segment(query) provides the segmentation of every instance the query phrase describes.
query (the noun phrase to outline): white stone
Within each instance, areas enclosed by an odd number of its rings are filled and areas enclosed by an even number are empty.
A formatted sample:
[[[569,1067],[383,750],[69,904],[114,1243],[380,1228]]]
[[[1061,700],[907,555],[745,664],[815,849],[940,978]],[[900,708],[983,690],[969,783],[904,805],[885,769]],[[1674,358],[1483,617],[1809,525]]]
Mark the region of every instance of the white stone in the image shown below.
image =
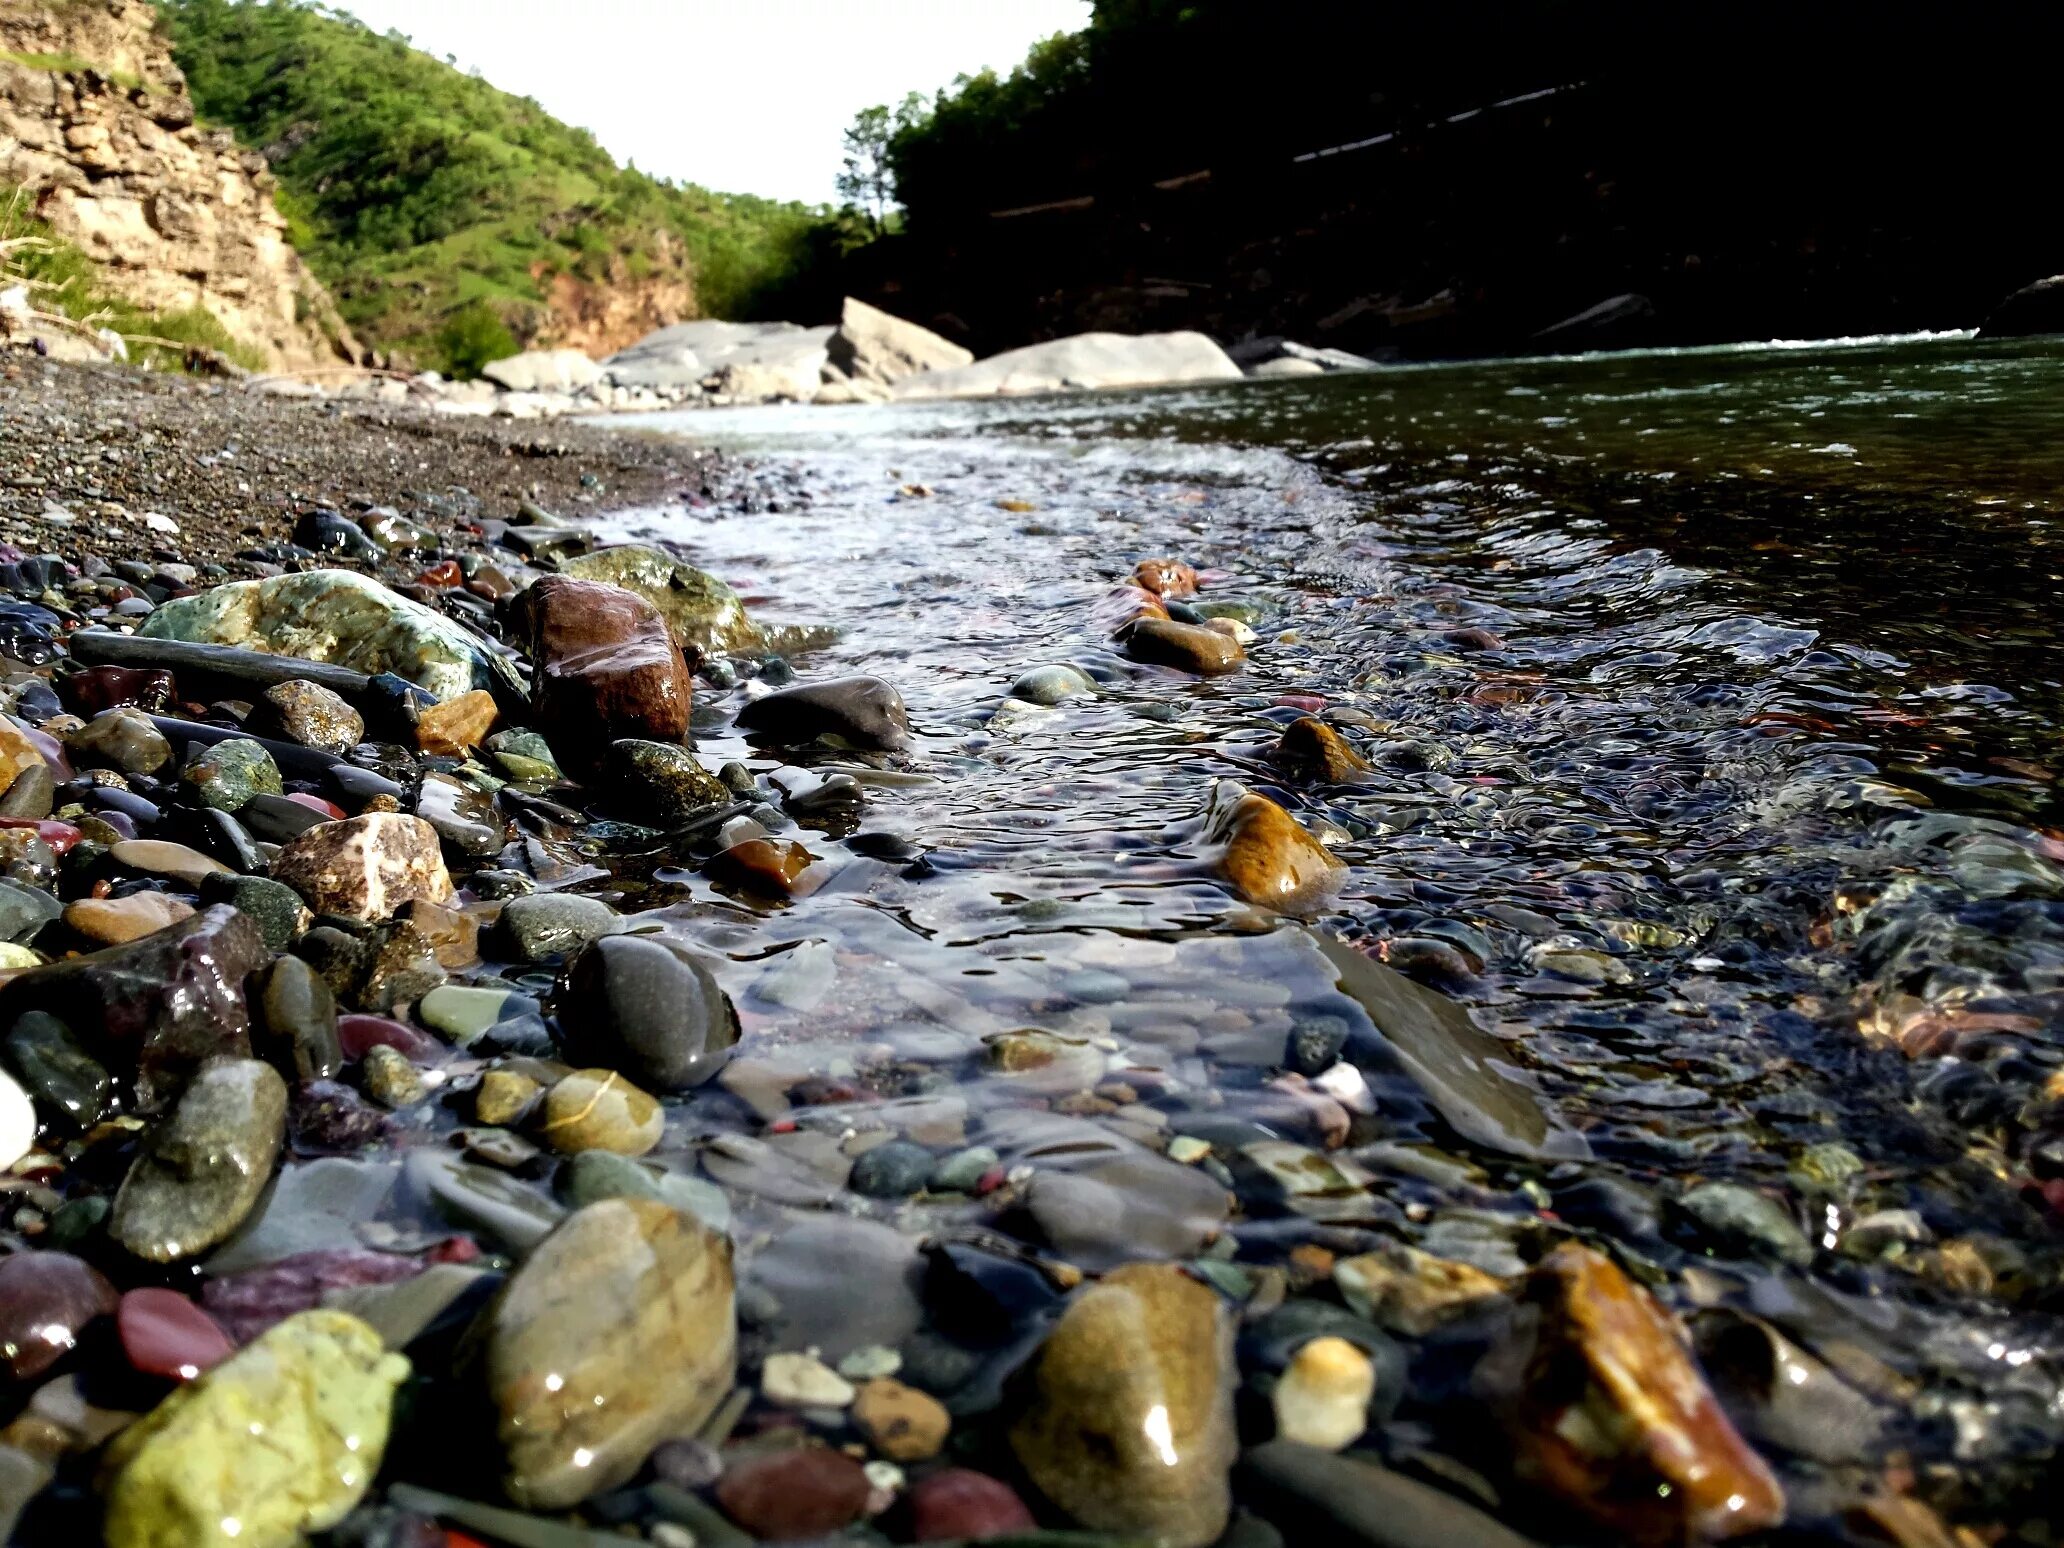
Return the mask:
[[[974,363],[973,353],[914,323],[892,315],[849,296],[843,302],[840,325],[828,343],[829,362],[855,383],[864,382],[886,385],[918,373],[964,367]]]
[[[1278,1382],[1273,1397],[1278,1437],[1330,1451],[1339,1451],[1361,1436],[1367,1428],[1367,1411],[1375,1390],[1375,1367],[1367,1355],[1344,1339],[1330,1336],[1312,1340],[1297,1351]]]
[[[760,1391],[770,1401],[795,1408],[844,1408],[852,1403],[857,1392],[854,1386],[810,1353],[783,1352],[768,1356],[763,1365]]]
[[[900,379],[891,389],[899,400],[1021,394],[1243,380],[1243,372],[1214,341],[1199,332],[1144,334],[1087,333],[1013,350],[959,368],[927,371]]]
[[[481,372],[484,377],[513,392],[568,391],[593,385],[604,379],[604,369],[579,350],[563,348],[526,352],[489,363]]]
[[[12,1167],[33,1149],[36,1137],[36,1116],[32,1099],[10,1075],[0,1072],[0,1168]]]

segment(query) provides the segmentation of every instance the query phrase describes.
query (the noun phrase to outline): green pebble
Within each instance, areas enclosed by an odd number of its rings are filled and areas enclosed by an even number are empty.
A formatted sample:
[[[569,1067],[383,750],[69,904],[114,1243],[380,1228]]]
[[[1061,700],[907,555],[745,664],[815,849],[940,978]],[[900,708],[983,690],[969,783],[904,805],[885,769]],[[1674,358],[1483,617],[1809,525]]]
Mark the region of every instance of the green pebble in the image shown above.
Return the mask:
[[[467,1047],[499,1022],[517,1015],[536,1013],[537,1001],[503,989],[465,985],[443,984],[424,995],[417,1005],[417,1018],[458,1046]]]
[[[182,772],[181,780],[194,789],[205,806],[232,812],[241,808],[257,793],[280,795],[283,789],[279,770],[267,750],[255,740],[234,738],[194,750]]]

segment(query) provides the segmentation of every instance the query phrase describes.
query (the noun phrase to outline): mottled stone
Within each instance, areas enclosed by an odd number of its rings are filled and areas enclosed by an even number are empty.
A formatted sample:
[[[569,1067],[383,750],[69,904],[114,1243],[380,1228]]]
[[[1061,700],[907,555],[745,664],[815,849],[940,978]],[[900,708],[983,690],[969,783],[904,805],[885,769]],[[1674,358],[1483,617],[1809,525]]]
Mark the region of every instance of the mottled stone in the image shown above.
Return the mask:
[[[1600,1252],[1567,1242],[1550,1253],[1528,1276],[1520,1315],[1478,1372],[1478,1385],[1494,1399],[1514,1446],[1516,1471],[1614,1533],[1638,1542],[1659,1543],[1723,1538],[1775,1528],[1785,1519],[1785,1496],[1766,1464],[1738,1435],[1690,1358],[1674,1322],[1657,1302]]]
[[[655,1099],[611,1069],[578,1070],[562,1078],[547,1091],[540,1135],[555,1149],[567,1154],[593,1148],[634,1156],[646,1153],[656,1146],[664,1131],[664,1113]]]
[[[119,1246],[148,1261],[166,1263],[193,1257],[223,1242],[247,1218],[267,1185],[284,1137],[287,1091],[281,1077],[269,1065],[254,1059],[226,1059],[206,1065],[196,1074],[171,1115],[153,1133],[120,1187],[109,1222],[109,1235]]]
[[[692,751],[678,744],[626,737],[611,744],[604,759],[599,781],[616,813],[649,826],[674,827],[686,825],[716,809],[731,805],[735,798],[723,783],[704,769]]]
[[[361,1062],[360,1081],[367,1095],[390,1110],[399,1110],[414,1106],[426,1099],[427,1089],[420,1074],[406,1056],[391,1046],[377,1045],[368,1050]]]
[[[506,1457],[505,1486],[511,1498],[529,1510],[561,1510],[629,1480],[661,1439],[694,1432],[734,1385],[736,1339],[730,1244],[689,1216],[656,1201],[614,1198],[575,1211],[531,1252],[487,1317],[486,1374]]]
[[[251,918],[258,926],[269,949],[284,951],[309,924],[311,917],[299,894],[283,883],[264,876],[223,874],[210,875],[201,881],[200,892],[203,902],[228,904]]]
[[[592,941],[570,961],[552,1003],[569,1057],[581,1063],[617,1069],[640,1084],[662,1093],[680,1092],[705,1082],[723,1066],[740,1034],[734,1007],[698,956],[682,944],[660,937],[616,935]]]
[[[1176,622],[1168,618],[1140,617],[1127,628],[1122,642],[1129,657],[1145,663],[1170,667],[1197,675],[1214,676],[1236,671],[1244,660],[1244,652],[1236,641],[1207,627]]]
[[[506,1070],[490,1070],[484,1074],[475,1094],[475,1118],[486,1125],[509,1126],[520,1122],[536,1107],[542,1096],[542,1088],[536,1080],[518,1072]]]
[[[364,718],[348,701],[331,689],[304,679],[296,679],[266,687],[253,718],[254,727],[280,739],[339,755],[365,738]]]
[[[195,745],[179,777],[204,805],[217,810],[235,812],[258,794],[281,795],[283,787],[278,767],[263,745],[252,739],[231,738],[207,746]]]
[[[1390,1243],[1372,1252],[1342,1259],[1335,1263],[1332,1277],[1344,1300],[1357,1314],[1393,1331],[1412,1337],[1424,1337],[1446,1322],[1485,1308],[1506,1291],[1506,1282],[1471,1264],[1441,1258],[1405,1244]]]
[[[282,847],[273,865],[273,877],[295,888],[316,912],[333,913],[370,921],[384,920],[416,897],[442,903],[454,893],[435,830],[419,818],[382,811],[312,828]]]
[[[410,1371],[406,1358],[385,1351],[375,1330],[342,1312],[316,1310],[292,1317],[237,1354],[174,1392],[110,1445],[106,1461],[106,1548],[287,1548],[341,1521],[360,1500],[380,1466],[388,1435],[394,1392]]]
[[[23,727],[10,716],[0,715],[0,790],[11,786],[17,778],[27,771],[46,766],[43,752]]]
[[[415,729],[416,744],[421,751],[432,756],[463,756],[477,746],[490,734],[499,713],[494,696],[484,690],[473,690],[443,703],[425,708],[418,717]]]
[[[912,728],[901,696],[892,685],[877,677],[852,677],[780,690],[748,703],[738,714],[735,726],[756,740],[779,746],[801,746],[820,741],[863,750],[900,751],[910,746]]]
[[[1198,575],[1191,566],[1177,559],[1163,557],[1142,560],[1135,567],[1131,578],[1141,588],[1163,598],[1182,598],[1193,596],[1198,589]]]
[[[9,1379],[20,1384],[41,1375],[73,1349],[88,1323],[114,1312],[119,1301],[113,1286],[99,1271],[81,1259],[64,1252],[24,1249],[0,1259],[0,1363]]]
[[[929,1394],[890,1378],[869,1380],[853,1398],[852,1422],[878,1454],[902,1464],[928,1460],[940,1453],[952,1426],[946,1407]]]
[[[540,892],[511,898],[503,906],[496,929],[502,946],[520,961],[535,963],[572,954],[602,937],[615,935],[625,927],[622,916],[605,902],[577,894]]]
[[[85,939],[101,945],[116,945],[136,940],[193,916],[195,909],[187,901],[167,894],[145,891],[118,898],[84,898],[65,906],[64,922]]]
[[[172,1101],[196,1064],[218,1055],[249,1054],[249,1020],[242,989],[244,977],[268,956],[255,923],[232,908],[216,904],[181,922],[139,940],[22,973],[0,989],[0,1022],[8,1022],[28,1010],[45,1010],[92,1040],[92,1051],[117,1075],[135,1074],[135,1103],[140,1112],[156,1112]]]
[[[204,592],[166,603],[150,615],[139,632],[153,638],[229,646],[338,665],[369,674],[393,672],[442,700],[488,684],[494,675],[485,650],[455,622],[354,572],[326,569],[216,585]]]
[[[1039,1489],[1060,1508],[1091,1529],[1146,1537],[1169,1548],[1201,1548],[1222,1533],[1230,1512],[1229,1470],[1238,1448],[1232,1416],[1232,1327],[1220,1298],[1173,1265],[1132,1265],[1119,1269],[1075,1297],[1038,1356],[1031,1406],[1009,1433],[1013,1451]]]
[[[532,701],[536,726],[549,740],[563,767],[578,770],[592,769],[612,741],[628,738],[679,744],[688,734],[693,679],[662,618],[647,600],[619,587],[549,575],[524,592],[520,607],[533,668]]]
[[[696,657],[763,654],[769,647],[768,639],[748,617],[737,595],[726,583],[650,545],[622,545],[571,558],[562,565],[563,573],[584,580],[601,582],[639,594],[661,614],[681,651]]]
[[[116,708],[105,711],[66,735],[66,748],[77,768],[112,768],[128,774],[151,774],[164,767],[172,759],[171,743],[143,711],[131,708]]]

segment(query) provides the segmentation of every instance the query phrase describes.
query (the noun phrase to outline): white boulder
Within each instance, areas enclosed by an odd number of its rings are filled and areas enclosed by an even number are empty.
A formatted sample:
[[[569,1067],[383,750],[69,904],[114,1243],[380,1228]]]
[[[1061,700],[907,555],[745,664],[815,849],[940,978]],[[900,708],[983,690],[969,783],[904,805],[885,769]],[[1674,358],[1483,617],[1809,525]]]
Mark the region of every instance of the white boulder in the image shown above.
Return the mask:
[[[953,369],[969,365],[975,360],[972,352],[914,323],[902,319],[849,296],[843,302],[840,324],[828,342],[829,362],[851,379],[886,385],[924,371]]]
[[[568,392],[595,384],[603,378],[603,369],[580,350],[566,348],[526,352],[491,363],[483,369],[482,375],[510,392]]]
[[[1016,349],[958,368],[927,371],[900,379],[890,389],[899,400],[1022,394],[1240,380],[1243,372],[1213,340],[1200,333],[1186,331],[1143,335],[1088,333]]]

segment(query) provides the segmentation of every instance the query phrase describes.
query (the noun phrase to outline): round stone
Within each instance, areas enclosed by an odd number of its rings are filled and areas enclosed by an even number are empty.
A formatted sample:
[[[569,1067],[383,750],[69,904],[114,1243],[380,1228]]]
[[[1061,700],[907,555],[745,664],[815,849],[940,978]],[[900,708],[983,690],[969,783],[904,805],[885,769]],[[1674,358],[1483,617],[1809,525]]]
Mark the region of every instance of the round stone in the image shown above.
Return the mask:
[[[680,943],[648,937],[614,935],[588,943],[569,964],[553,1002],[569,1057],[584,1063],[615,1068],[657,1092],[678,1092],[701,1084],[722,1068],[740,1033],[733,1005],[699,958]]]
[[[0,1259],[0,1357],[10,1378],[19,1383],[39,1376],[69,1352],[88,1323],[116,1310],[118,1297],[112,1285],[97,1269],[69,1253],[28,1249]]]
[[[82,898],[65,906],[64,922],[84,938],[100,945],[117,945],[149,935],[194,915],[194,907],[185,900],[158,892],[144,891],[117,898]]]
[[[836,1533],[862,1516],[872,1488],[861,1465],[840,1452],[821,1446],[782,1451],[745,1458],[730,1464],[716,1486],[717,1498],[727,1515],[756,1537],[773,1542],[811,1539]]]
[[[870,1197],[883,1198],[904,1198],[918,1193],[925,1187],[934,1167],[934,1157],[927,1148],[909,1141],[891,1140],[869,1149],[855,1161],[849,1181],[854,1191]]]
[[[664,1131],[664,1115],[658,1101],[613,1070],[589,1069],[572,1072],[553,1085],[546,1097],[542,1136],[555,1149],[569,1155],[592,1148],[633,1156],[647,1153],[657,1145]]]
[[[855,1400],[855,1387],[812,1355],[792,1352],[770,1354],[762,1364],[761,1393],[771,1402],[794,1408],[844,1408]]]
[[[140,1258],[163,1264],[193,1257],[224,1241],[246,1219],[267,1185],[284,1136],[287,1095],[284,1081],[269,1065],[251,1059],[225,1059],[204,1066],[191,1081],[169,1118],[162,1122],[132,1166],[117,1195],[108,1230],[117,1243]]]
[[[931,1395],[893,1379],[883,1378],[866,1382],[853,1401],[853,1422],[877,1453],[898,1463],[925,1461],[940,1454],[952,1425],[945,1407]]]
[[[182,1381],[190,1380],[229,1357],[234,1347],[219,1325],[189,1298],[167,1288],[143,1287],[124,1294],[117,1312],[117,1329],[124,1351],[133,1367],[147,1375]]]
[[[601,937],[615,934],[624,927],[619,913],[601,900],[565,893],[536,893],[511,898],[504,904],[499,920],[499,930],[504,942],[521,962],[534,963],[573,953]]]
[[[1010,690],[1012,697],[1037,705],[1054,706],[1070,697],[1095,691],[1095,682],[1075,667],[1066,665],[1049,665],[1031,669],[1017,677]]]
[[[912,1487],[907,1497],[913,1540],[918,1543],[976,1541],[1034,1531],[1037,1523],[1029,1509],[1009,1486],[991,1476],[960,1468],[949,1468],[925,1477]]]
[[[281,775],[269,752],[256,740],[233,738],[204,747],[197,747],[190,755],[180,777],[208,808],[236,811],[257,794],[282,794]]]

